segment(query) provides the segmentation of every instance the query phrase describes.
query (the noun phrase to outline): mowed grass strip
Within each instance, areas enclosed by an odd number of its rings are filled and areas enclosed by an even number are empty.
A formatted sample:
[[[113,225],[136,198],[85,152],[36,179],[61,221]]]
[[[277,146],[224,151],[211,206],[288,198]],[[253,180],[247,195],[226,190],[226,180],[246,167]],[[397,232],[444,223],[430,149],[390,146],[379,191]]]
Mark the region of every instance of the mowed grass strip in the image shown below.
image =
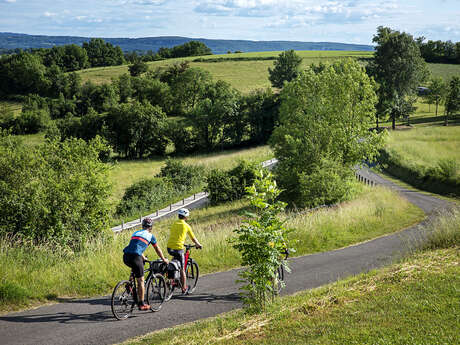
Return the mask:
[[[123,344],[155,345],[202,344],[379,344],[459,344],[460,292],[459,244],[453,248],[434,250],[416,254],[403,262],[390,267],[354,277],[314,290],[302,292],[296,295],[281,298],[264,313],[257,315],[249,315],[241,310],[231,312],[221,316],[153,333],[147,336],[125,342]]]
[[[122,263],[122,250],[128,242],[132,232],[127,232],[113,236],[113,241],[94,241],[87,244],[87,248],[78,254],[60,250],[54,250],[48,246],[36,246],[25,243],[13,247],[10,241],[0,240],[0,310],[4,312],[65,297],[85,297],[110,293],[116,282],[129,276],[129,269]],[[297,251],[294,255],[299,255],[338,248],[395,231],[421,220],[424,216],[421,210],[412,205],[391,191],[381,188],[371,189],[362,185],[362,191],[355,199],[337,207],[304,214],[286,214],[289,220],[286,225],[295,229],[291,236]],[[204,246],[203,250],[193,252],[193,256],[199,264],[201,273],[216,272],[240,266],[240,254],[228,244],[228,239],[233,235],[232,231],[244,220],[240,212],[249,206],[246,200],[193,211],[190,222],[195,233]],[[164,251],[172,220],[165,220],[154,225],[154,233]],[[152,259],[157,258],[153,250],[149,248],[145,254]]]

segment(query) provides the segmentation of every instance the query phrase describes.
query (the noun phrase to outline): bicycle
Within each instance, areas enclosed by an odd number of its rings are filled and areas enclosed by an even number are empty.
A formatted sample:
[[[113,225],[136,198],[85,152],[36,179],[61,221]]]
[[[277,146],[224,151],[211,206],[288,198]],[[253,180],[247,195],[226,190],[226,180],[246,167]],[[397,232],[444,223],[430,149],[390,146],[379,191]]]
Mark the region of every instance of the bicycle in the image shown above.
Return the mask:
[[[193,293],[196,287],[199,276],[199,267],[196,261],[193,260],[190,256],[190,249],[196,247],[196,245],[188,245],[184,245],[186,250],[184,263],[185,265],[185,270],[188,287],[187,293],[189,294]],[[168,290],[166,298],[166,301],[170,300],[173,294],[175,288],[178,287],[182,290],[182,285],[180,279],[180,264],[178,260],[172,259],[166,273],[166,283]]]
[[[111,306],[112,312],[116,319],[123,320],[129,317],[138,304],[138,300],[136,279],[133,272],[131,271],[129,280],[123,280],[117,283],[113,291],[111,299]],[[162,274],[157,272],[157,261],[146,261],[143,263],[149,263],[149,267],[143,271],[149,273],[145,281],[146,290],[146,300],[149,305],[152,312],[156,312],[160,310],[165,300],[167,291],[165,279]]]
[[[284,279],[285,273],[285,266],[283,262],[277,269],[276,273],[275,274],[275,283],[274,281],[275,288],[275,292],[278,296],[280,294],[281,290],[285,285]],[[285,255],[285,256],[283,260],[284,261],[288,259],[289,254],[290,254],[288,249],[286,248],[284,252],[281,253]]]

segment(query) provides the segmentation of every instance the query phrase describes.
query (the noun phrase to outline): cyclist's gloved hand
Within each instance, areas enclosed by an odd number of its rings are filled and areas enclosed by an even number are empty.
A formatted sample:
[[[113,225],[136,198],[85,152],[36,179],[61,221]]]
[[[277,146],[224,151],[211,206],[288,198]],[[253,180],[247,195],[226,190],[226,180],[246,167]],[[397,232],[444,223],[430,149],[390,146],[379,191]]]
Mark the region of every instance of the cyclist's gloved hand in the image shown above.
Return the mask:
[[[165,264],[169,264],[169,260],[166,258],[164,258],[163,261]]]
[[[197,250],[198,249],[202,249],[202,245],[200,244],[201,245],[196,245]]]

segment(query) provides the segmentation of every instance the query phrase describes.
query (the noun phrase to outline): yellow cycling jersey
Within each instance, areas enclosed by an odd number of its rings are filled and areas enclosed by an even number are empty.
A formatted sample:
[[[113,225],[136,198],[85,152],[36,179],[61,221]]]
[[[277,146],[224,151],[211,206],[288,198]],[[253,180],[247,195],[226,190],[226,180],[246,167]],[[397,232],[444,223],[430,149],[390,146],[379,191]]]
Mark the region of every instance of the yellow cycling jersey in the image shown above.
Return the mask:
[[[184,244],[186,239],[187,233],[193,241],[195,237],[192,231],[191,227],[183,219],[179,219],[173,223],[171,227],[169,239],[167,243],[167,248],[175,250],[180,250],[184,249]]]

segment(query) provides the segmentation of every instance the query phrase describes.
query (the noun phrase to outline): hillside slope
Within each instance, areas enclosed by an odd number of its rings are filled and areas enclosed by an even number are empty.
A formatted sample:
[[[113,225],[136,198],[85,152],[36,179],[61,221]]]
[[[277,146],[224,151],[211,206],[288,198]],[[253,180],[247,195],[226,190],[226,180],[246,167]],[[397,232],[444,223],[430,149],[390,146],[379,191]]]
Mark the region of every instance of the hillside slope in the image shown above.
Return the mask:
[[[156,51],[161,47],[171,47],[183,44],[191,40],[201,41],[209,47],[214,54],[221,54],[230,51],[254,52],[271,51],[282,51],[291,49],[298,50],[343,50],[366,51],[372,51],[373,47],[369,45],[352,44],[328,42],[310,42],[288,41],[260,41],[238,40],[225,40],[181,37],[171,36],[165,36],[163,37],[127,38],[102,38],[107,42],[121,47],[123,51],[144,50],[149,50]],[[79,45],[92,39],[88,37],[68,36],[56,36],[30,35],[15,33],[0,32],[0,48],[6,49],[25,48],[49,48],[56,45],[76,44]]]

